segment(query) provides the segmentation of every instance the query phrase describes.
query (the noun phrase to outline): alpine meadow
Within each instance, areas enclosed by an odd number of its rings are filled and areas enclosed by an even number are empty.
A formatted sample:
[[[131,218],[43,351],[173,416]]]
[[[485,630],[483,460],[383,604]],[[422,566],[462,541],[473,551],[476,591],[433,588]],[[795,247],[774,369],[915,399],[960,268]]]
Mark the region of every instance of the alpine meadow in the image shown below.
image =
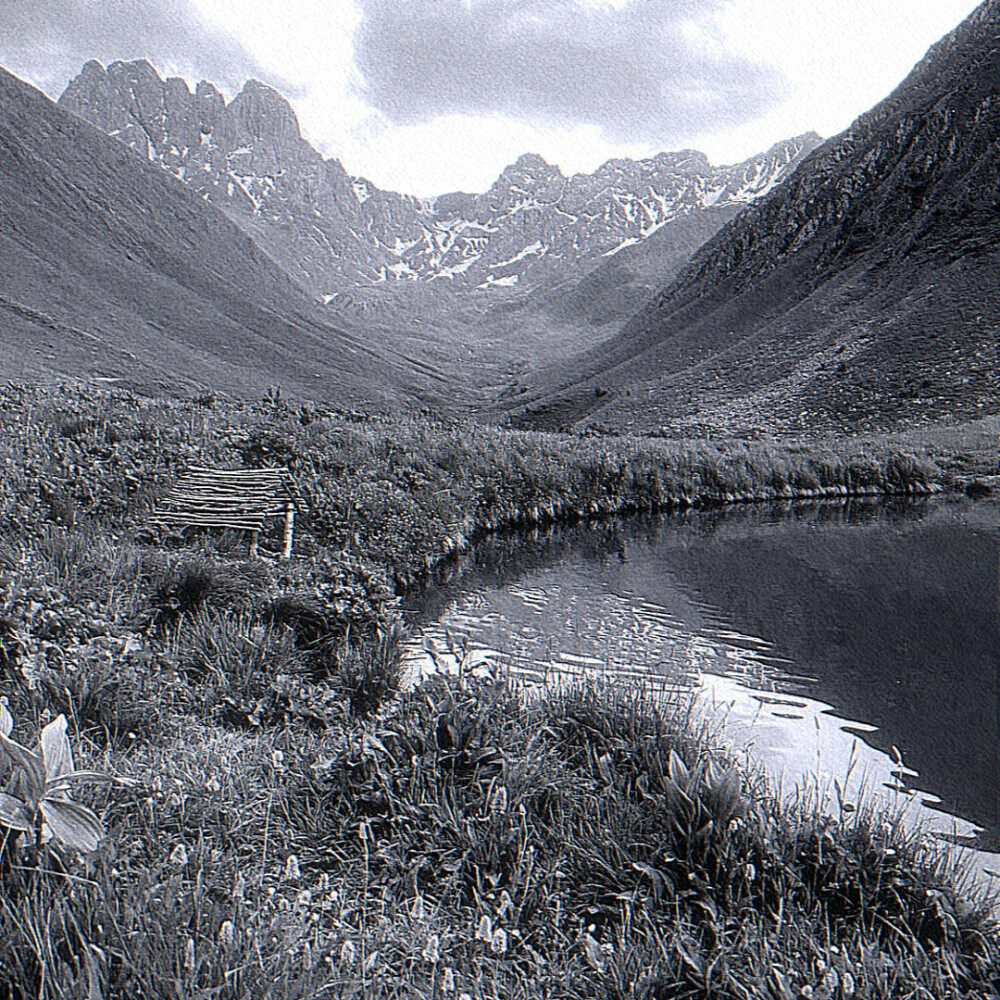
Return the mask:
[[[27,0],[0,7],[0,435],[0,1000],[317,998],[747,1000],[1000,998],[1000,528],[997,361],[1000,242],[1000,0],[833,5],[825,0],[697,0],[677,5],[595,0],[344,0],[286,5]],[[885,97],[887,74],[927,52]]]

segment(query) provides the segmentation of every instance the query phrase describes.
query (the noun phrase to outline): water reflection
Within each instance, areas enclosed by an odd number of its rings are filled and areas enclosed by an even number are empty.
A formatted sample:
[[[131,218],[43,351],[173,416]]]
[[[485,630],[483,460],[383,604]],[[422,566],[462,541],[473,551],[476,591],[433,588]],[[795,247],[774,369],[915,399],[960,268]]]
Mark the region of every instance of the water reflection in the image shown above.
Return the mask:
[[[681,514],[489,542],[463,567],[459,580],[436,588],[413,608],[417,621],[443,644],[445,631],[467,638],[481,659],[503,659],[513,671],[538,678],[589,670],[662,677],[665,683],[691,686],[724,715],[733,737],[791,782],[818,770],[843,781],[853,753],[862,757],[855,776],[892,797],[914,802],[913,812],[933,828],[976,839],[977,848],[1000,851],[1000,746],[998,742],[998,675],[1000,671],[1000,632],[997,628],[1000,505],[946,500],[913,505],[864,502],[791,504]],[[414,670],[426,666],[416,645],[410,655]]]

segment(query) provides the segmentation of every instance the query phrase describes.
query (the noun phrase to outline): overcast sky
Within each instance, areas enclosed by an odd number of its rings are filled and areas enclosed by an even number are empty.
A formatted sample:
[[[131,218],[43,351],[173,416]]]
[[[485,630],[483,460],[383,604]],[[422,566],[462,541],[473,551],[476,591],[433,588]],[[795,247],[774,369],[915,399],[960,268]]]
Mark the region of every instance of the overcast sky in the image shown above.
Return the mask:
[[[307,138],[323,152],[384,188],[420,195],[487,188],[504,166],[525,152],[538,152],[568,173],[592,170],[611,156],[648,156],[663,150],[697,147],[717,163],[736,162],[784,138],[811,130],[832,136],[888,93],[930,46],[978,5],[973,0],[0,0],[0,64],[56,97],[85,61],[146,58],[163,74],[213,81],[231,98],[250,76],[272,83],[293,102]]]

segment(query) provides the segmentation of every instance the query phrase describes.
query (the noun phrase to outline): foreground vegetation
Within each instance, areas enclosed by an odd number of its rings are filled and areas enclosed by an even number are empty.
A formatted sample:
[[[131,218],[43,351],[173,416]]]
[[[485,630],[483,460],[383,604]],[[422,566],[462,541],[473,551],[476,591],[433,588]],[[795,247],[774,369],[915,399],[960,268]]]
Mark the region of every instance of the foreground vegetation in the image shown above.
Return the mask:
[[[868,492],[925,492],[946,485],[955,471],[926,451],[871,441],[829,446],[575,438],[448,424],[425,417],[388,419],[287,408],[277,395],[257,406],[8,388],[0,393],[0,686],[25,746],[58,714],[66,715],[78,764],[129,781],[80,791],[108,832],[93,854],[4,840],[0,852],[0,996],[258,997],[369,996],[847,997],[996,995],[998,945],[987,911],[963,898],[948,863],[883,818],[855,809],[833,818],[773,799],[758,779],[738,772],[681,706],[638,690],[579,687],[534,699],[501,677],[438,678],[398,696],[401,625],[395,597],[490,530],[621,513],[753,498]],[[245,540],[232,534],[170,532],[149,521],[154,502],[190,463],[291,468],[310,514],[299,520],[295,560],[248,559]]]

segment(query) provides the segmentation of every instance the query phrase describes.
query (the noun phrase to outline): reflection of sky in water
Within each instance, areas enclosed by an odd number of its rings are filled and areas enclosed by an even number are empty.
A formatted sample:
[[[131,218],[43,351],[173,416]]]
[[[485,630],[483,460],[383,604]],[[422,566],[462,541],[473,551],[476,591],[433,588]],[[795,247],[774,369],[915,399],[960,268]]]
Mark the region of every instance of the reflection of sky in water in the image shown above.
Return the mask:
[[[838,718],[834,707],[808,695],[816,679],[796,672],[795,663],[777,656],[770,643],[721,623],[717,611],[685,594],[672,580],[662,580],[662,605],[627,590],[610,592],[608,567],[568,555],[554,566],[531,569],[513,584],[478,584],[457,596],[415,634],[405,653],[411,679],[434,669],[434,662],[423,646],[429,640],[441,665],[455,667],[458,658],[448,651],[450,639],[457,650],[466,652],[469,664],[500,664],[512,674],[530,681],[558,680],[588,672],[602,675],[662,678],[664,687],[696,692],[701,709],[724,727],[726,738],[738,753],[744,751],[764,766],[785,790],[816,789],[835,813],[839,796],[852,805],[878,792],[890,806],[904,809],[904,819],[951,840],[973,841],[980,828],[934,807],[941,800],[927,790],[918,790],[919,775],[863,740],[877,729],[864,721]],[[982,851],[967,851],[973,867],[985,880],[1000,878],[1000,856]]]

